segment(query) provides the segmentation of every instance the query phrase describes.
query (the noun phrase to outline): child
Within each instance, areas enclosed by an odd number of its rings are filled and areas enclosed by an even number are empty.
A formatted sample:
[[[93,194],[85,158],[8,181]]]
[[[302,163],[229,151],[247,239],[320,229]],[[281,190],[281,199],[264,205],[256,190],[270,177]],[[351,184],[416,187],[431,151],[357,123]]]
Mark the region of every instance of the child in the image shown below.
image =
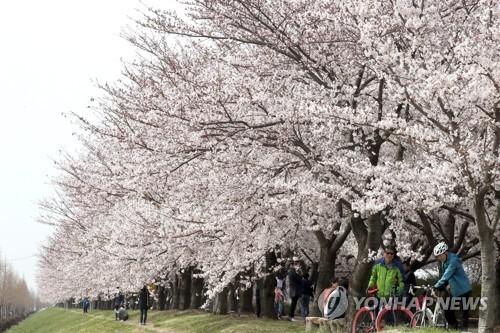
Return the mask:
[[[284,293],[282,289],[278,287],[275,287],[274,292],[274,298],[275,310],[277,315],[277,319],[280,320],[282,317],[284,310]]]

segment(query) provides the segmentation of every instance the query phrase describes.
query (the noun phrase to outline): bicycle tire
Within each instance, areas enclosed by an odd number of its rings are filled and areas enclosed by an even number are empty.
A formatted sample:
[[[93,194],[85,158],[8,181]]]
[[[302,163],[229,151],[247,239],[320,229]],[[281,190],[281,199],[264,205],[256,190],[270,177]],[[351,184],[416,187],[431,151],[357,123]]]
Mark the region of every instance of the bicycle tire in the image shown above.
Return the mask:
[[[392,314],[392,310],[393,311],[400,316],[400,317],[404,319],[400,321],[406,325],[404,326],[410,327],[413,317],[413,313],[409,310],[406,308],[401,307],[397,306],[394,310],[390,307],[386,307],[380,311],[376,318],[375,322],[375,326],[377,331],[378,332],[382,331],[384,327],[384,322],[388,314]],[[396,320],[395,324],[397,324],[394,326],[397,326],[398,321]]]
[[[448,324],[444,314],[443,310],[439,310],[438,312],[437,310],[434,320],[434,326],[437,327],[445,329],[448,329]]]
[[[355,314],[352,322],[351,333],[372,333],[376,332],[374,324],[375,318],[373,311],[368,307],[361,307]]]
[[[432,316],[432,314],[430,318],[427,310],[424,314],[424,311],[421,310],[414,313],[411,325],[412,328],[426,328],[431,326]]]

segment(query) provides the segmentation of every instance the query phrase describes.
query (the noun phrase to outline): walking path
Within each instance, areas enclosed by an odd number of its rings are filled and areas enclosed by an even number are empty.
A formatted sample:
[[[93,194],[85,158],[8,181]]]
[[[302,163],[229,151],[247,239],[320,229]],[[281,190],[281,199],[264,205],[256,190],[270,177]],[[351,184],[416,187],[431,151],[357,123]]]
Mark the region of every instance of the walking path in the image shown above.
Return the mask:
[[[142,325],[134,320],[128,320],[126,321],[119,321],[120,323],[136,327],[142,330],[143,331],[147,330],[148,331],[158,333],[179,333],[163,328],[154,327],[152,323],[147,323],[146,325]],[[98,319],[102,319],[102,316],[97,315],[93,315],[92,312],[87,314],[87,316],[91,316]]]
[[[159,328],[158,327],[154,327],[151,323],[147,323],[146,325],[141,325],[138,323],[128,320],[122,323],[137,327],[143,330],[143,331],[146,330],[158,333],[179,333],[177,332],[176,332]]]

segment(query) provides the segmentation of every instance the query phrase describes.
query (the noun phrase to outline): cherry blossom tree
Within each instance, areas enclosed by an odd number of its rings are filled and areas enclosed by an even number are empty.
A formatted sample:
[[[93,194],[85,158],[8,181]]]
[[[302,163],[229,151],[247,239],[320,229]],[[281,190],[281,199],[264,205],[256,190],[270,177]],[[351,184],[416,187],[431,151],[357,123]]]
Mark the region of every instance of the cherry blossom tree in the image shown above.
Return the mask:
[[[479,240],[482,255],[483,295],[495,300],[491,282],[495,281],[494,261],[485,254],[494,253],[498,219],[498,83],[498,63],[492,60],[498,52],[498,7],[489,1],[399,2],[302,0],[258,1],[194,0],[188,4],[187,21],[170,12],[151,10],[139,23],[140,29],[127,37],[141,51],[141,57],[125,67],[123,81],[102,87],[106,95],[94,106],[99,120],[93,123],[80,118],[85,152],[78,157],[63,156],[59,164],[63,176],[55,180],[61,196],[43,204],[49,214],[42,220],[58,226],[44,253],[42,264],[44,286],[70,275],[57,297],[82,294],[87,288],[101,294],[115,281],[131,290],[147,280],[196,267],[209,288],[208,296],[213,298],[236,280],[245,281],[247,272],[253,271],[257,278],[271,274],[275,259],[269,252],[277,248],[308,252],[319,265],[318,292],[325,287],[341,254],[357,257],[352,276],[352,296],[364,294],[373,256],[379,251],[383,235],[393,235],[404,257],[418,256],[426,264],[438,236],[467,257],[478,252],[472,249]],[[76,264],[94,275],[103,270],[102,262],[112,263],[99,281],[84,277],[77,287]],[[481,317],[481,330],[491,329],[493,302]],[[423,235],[416,243],[409,226]],[[344,245],[350,234],[356,244]]]
[[[498,184],[500,130],[499,96],[499,63],[495,60],[499,55],[498,41],[500,28],[498,4],[490,1],[451,1],[443,2],[431,1],[418,4],[409,2],[391,6],[380,19],[380,11],[367,13],[367,19],[359,25],[364,37],[362,42],[373,67],[383,76],[387,78],[389,88],[393,94],[403,97],[411,106],[418,120],[405,125],[399,132],[407,136],[429,154],[441,159],[441,165],[455,173],[454,180],[466,194],[465,203],[473,212],[480,242],[482,269],[482,296],[488,298],[488,310],[480,312],[480,332],[492,332],[496,310],[495,283],[496,278],[494,253],[498,250],[495,245],[499,217]]]

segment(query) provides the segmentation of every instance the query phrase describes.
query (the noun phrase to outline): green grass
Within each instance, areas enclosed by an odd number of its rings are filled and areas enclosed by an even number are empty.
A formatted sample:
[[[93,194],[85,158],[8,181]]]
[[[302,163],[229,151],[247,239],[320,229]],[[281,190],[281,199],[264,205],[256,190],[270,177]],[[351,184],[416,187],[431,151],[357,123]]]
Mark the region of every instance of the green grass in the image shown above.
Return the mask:
[[[115,321],[113,311],[97,311],[87,315],[83,315],[80,311],[68,311],[56,308],[51,308],[35,313],[22,322],[9,330],[8,333],[105,333],[155,333],[153,331]]]
[[[247,315],[239,317],[230,315],[222,316],[214,315],[199,311],[149,311],[148,316],[148,327],[138,326],[139,316],[138,311],[129,311],[130,319],[126,322],[115,322],[113,311],[91,311],[86,315],[76,310],[65,310],[57,308],[49,308],[33,315],[18,325],[10,329],[7,333],[134,333],[138,332],[145,333],[267,333],[304,333],[305,329],[303,322],[294,322],[260,319]]]
[[[450,333],[455,332],[459,333],[457,331],[453,331],[435,328],[424,328],[418,329],[406,328],[402,328],[398,331],[404,333],[406,333],[412,332],[413,333]]]
[[[253,317],[241,316],[243,317],[214,315],[202,312],[184,311],[170,312],[152,312],[150,319],[153,323],[155,327],[164,328],[171,331],[182,333],[272,333],[277,332],[304,333],[304,323],[294,323],[286,321],[282,321],[263,319],[257,319]]]
[[[91,311],[85,315],[79,310],[66,310],[58,308],[49,308],[33,315],[18,325],[10,329],[7,333],[145,333],[283,333],[304,333],[305,329],[303,322],[294,322],[263,319],[258,319],[251,315],[243,315],[239,317],[232,315],[214,315],[199,311],[149,311],[148,316],[148,326],[142,327],[138,325],[139,317],[138,311],[129,311],[130,320],[124,323],[114,321],[114,311]],[[450,333],[450,331],[431,328],[418,330],[414,329],[401,328],[398,332],[427,333]],[[317,329],[314,333],[321,333]]]

